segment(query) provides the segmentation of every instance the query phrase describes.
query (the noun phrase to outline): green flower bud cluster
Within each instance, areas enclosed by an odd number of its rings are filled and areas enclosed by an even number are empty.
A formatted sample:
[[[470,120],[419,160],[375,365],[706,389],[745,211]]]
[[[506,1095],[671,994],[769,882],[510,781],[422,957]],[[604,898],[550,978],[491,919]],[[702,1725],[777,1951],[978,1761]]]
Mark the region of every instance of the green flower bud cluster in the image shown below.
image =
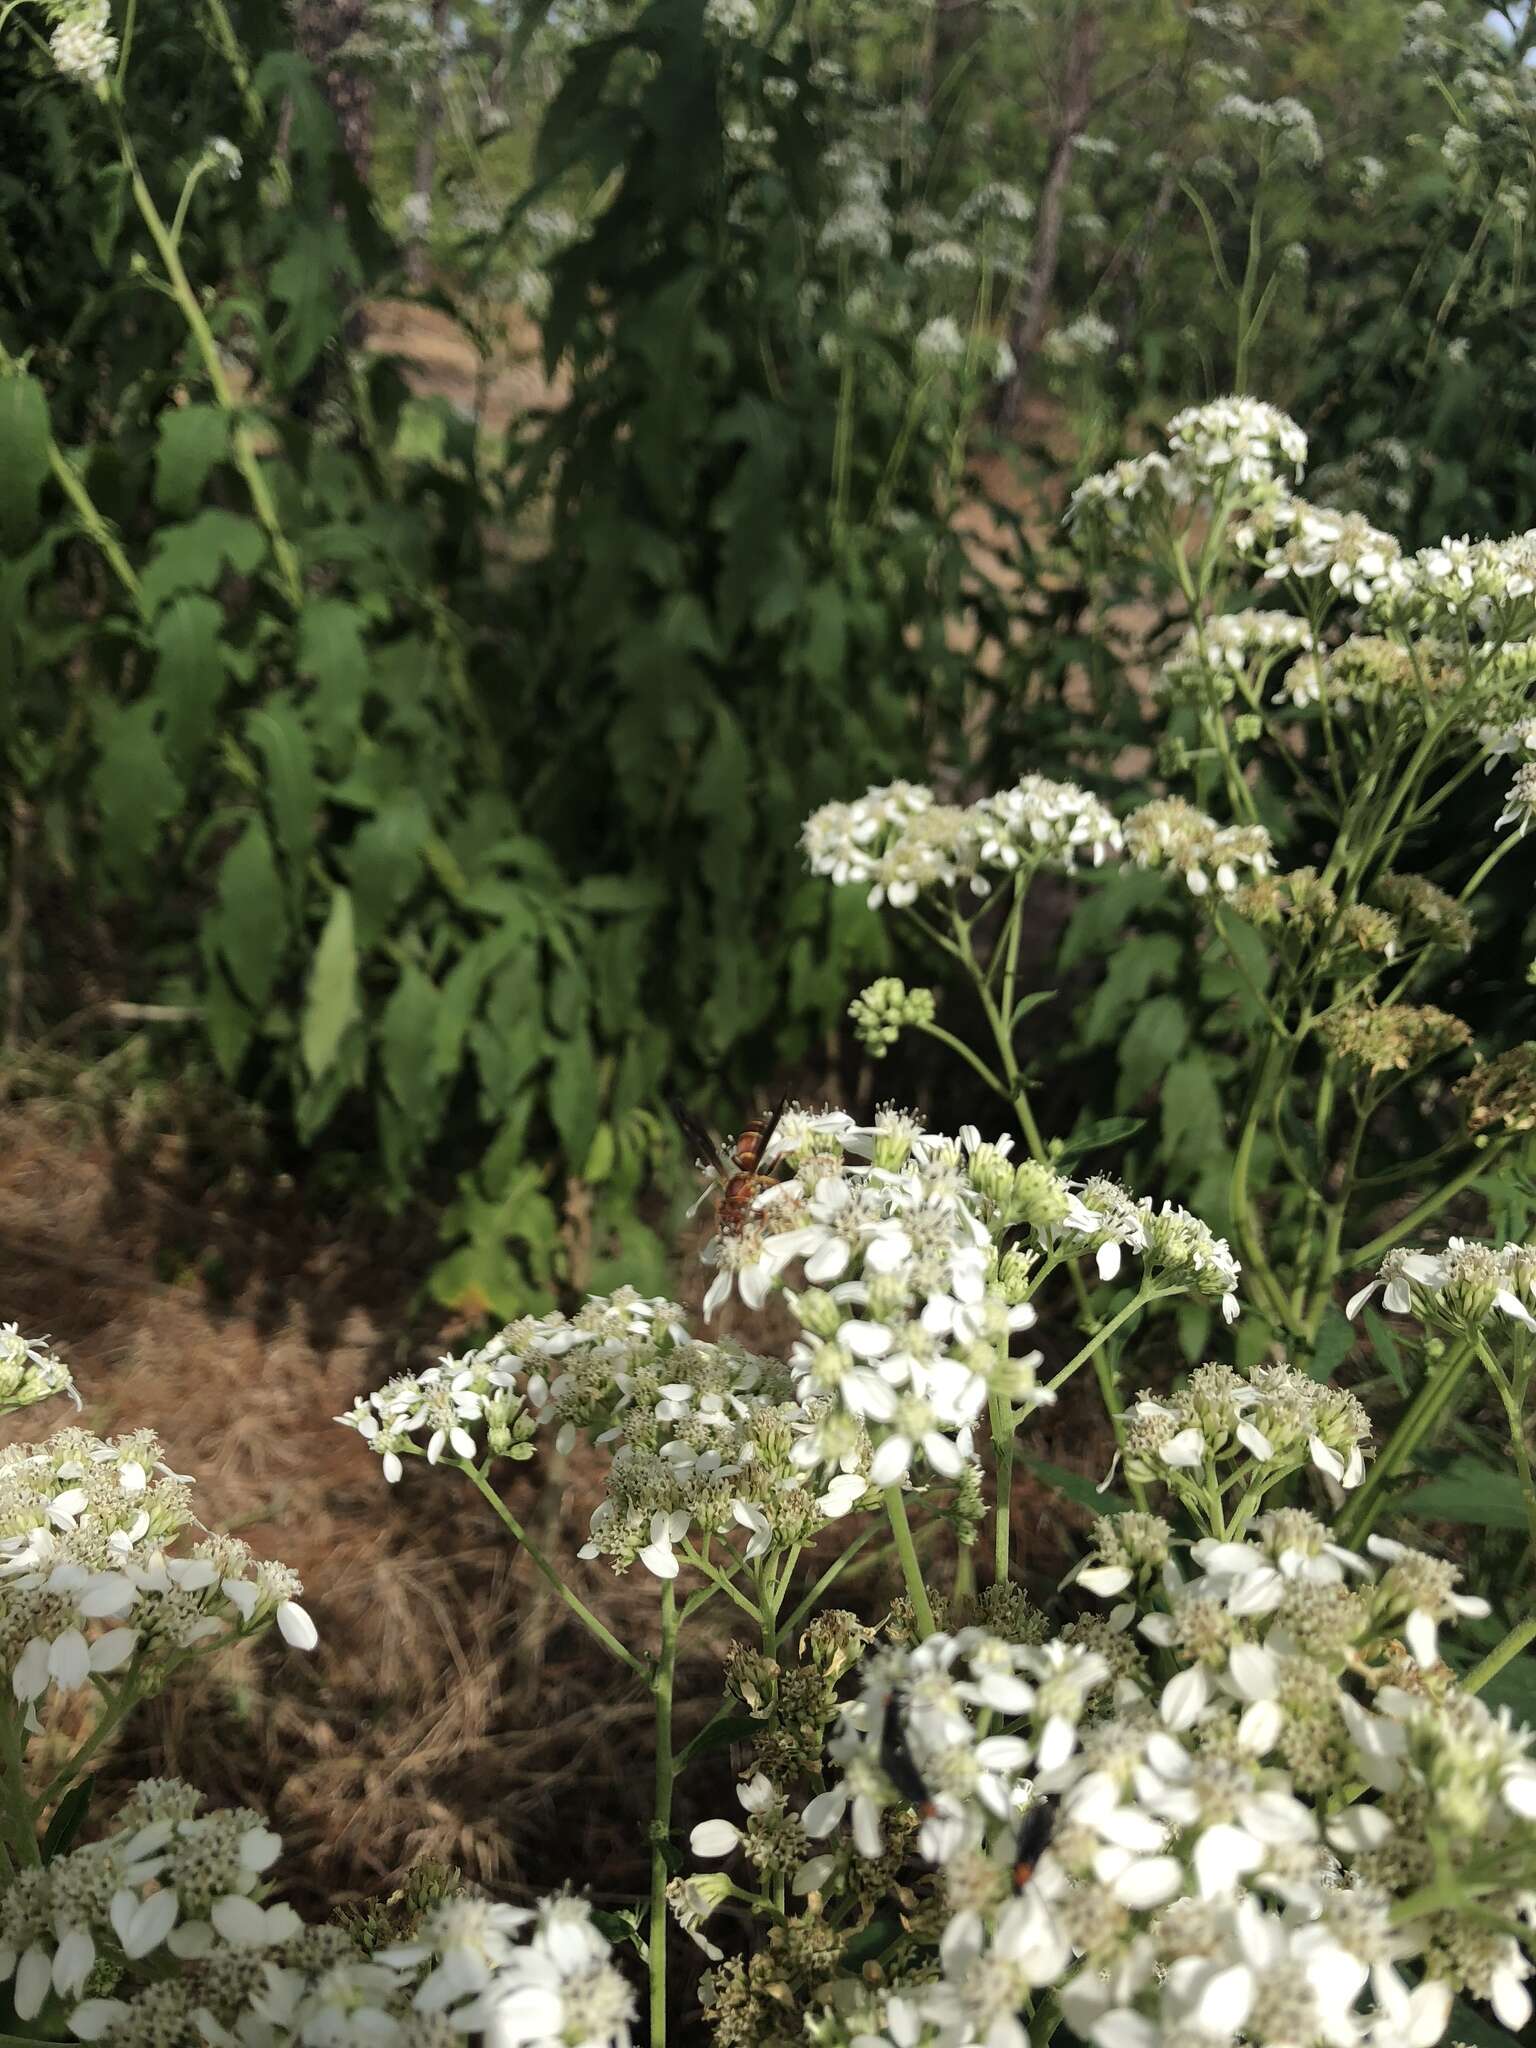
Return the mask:
[[[861,1042],[872,1057],[883,1058],[897,1041],[903,1029],[924,1027],[933,1021],[937,1009],[933,990],[924,988],[909,989],[899,977],[882,977],[865,988],[849,1007],[849,1015]]]

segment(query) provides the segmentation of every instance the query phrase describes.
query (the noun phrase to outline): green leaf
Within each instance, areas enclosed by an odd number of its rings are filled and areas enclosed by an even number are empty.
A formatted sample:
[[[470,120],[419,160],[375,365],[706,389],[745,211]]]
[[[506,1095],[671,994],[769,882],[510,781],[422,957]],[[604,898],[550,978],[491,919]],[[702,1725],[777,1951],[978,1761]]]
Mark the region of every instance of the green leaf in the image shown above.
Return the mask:
[[[437,1093],[432,1063],[432,1051],[438,990],[418,967],[407,963],[384,1010],[378,1030],[381,1061],[386,1082],[396,1102],[419,1127],[431,1119]]]
[[[306,600],[300,615],[296,659],[298,673],[313,680],[314,690],[305,712],[323,749],[339,759],[350,757],[357,736],[370,674],[369,659],[363,636],[365,614],[355,605],[336,598]]]
[[[549,1110],[569,1170],[574,1172],[589,1150],[598,1120],[598,1096],[596,1066],[589,1036],[583,1031],[577,1036],[557,1043],[548,1081]]]
[[[264,793],[273,823],[275,846],[284,864],[294,904],[302,899],[306,866],[313,847],[320,795],[312,744],[293,707],[277,698],[269,706],[252,714],[248,728],[252,742],[263,756],[267,772]]]
[[[1037,1008],[1055,999],[1058,992],[1054,990],[1038,990],[1030,992],[1019,999],[1015,1004],[1011,1021],[1014,1028],[1027,1015]]]
[[[1399,1393],[1405,1400],[1408,1396],[1408,1382],[1400,1350],[1394,1333],[1372,1306],[1366,1305],[1363,1314],[1363,1320],[1374,1351],[1393,1379]]]
[[[212,737],[217,710],[227,681],[224,648],[220,637],[224,621],[221,607],[207,595],[184,593],[174,598],[157,619],[152,635],[158,657],[155,684],[162,711],[165,743],[168,755],[185,773]]]
[[[1128,1499],[1108,1490],[1102,1491],[1086,1476],[1068,1470],[1048,1461],[1020,1452],[1019,1461],[1067,1499],[1095,1515],[1116,1515],[1129,1511],[1131,1504]]]
[[[218,405],[195,404],[168,409],[160,415],[155,461],[155,504],[178,517],[191,515],[196,506],[212,469],[227,456],[230,434],[230,416]]]
[[[165,822],[179,812],[184,799],[184,787],[167,760],[156,720],[154,700],[145,698],[124,707],[103,700],[96,705],[95,724],[99,756],[91,777],[91,792],[100,810],[103,849],[110,867],[125,880],[139,873]]]
[[[1467,2044],[1467,2048],[1520,2048],[1519,2037],[1511,2035],[1480,2009],[1465,1999],[1459,1997],[1453,2005],[1450,2023],[1445,2036],[1448,2041]]]
[[[413,789],[393,793],[354,835],[345,858],[353,895],[359,949],[367,951],[383,936],[423,873],[423,851],[430,832],[430,819],[421,797]]]
[[[1089,1005],[1083,1026],[1088,1044],[1108,1044],[1120,1034],[1126,1017],[1147,997],[1156,982],[1172,980],[1180,969],[1184,951],[1173,933],[1154,933],[1129,938],[1111,956],[1105,976]]]
[[[1221,1098],[1206,1054],[1194,1050],[1183,1057],[1168,1071],[1161,1094],[1162,1151],[1170,1165],[1183,1171],[1206,1166],[1223,1145],[1223,1118]]]
[[[1488,1467],[1469,1453],[1454,1458],[1438,1475],[1395,1504],[1399,1513],[1421,1520],[1439,1520],[1492,1528],[1525,1529],[1526,1515],[1520,1484],[1515,1474]]]
[[[339,886],[334,889],[328,917],[312,962],[301,1031],[301,1049],[305,1070],[316,1081],[331,1068],[347,1028],[359,1014],[353,908],[349,891]]]
[[[261,528],[249,519],[218,507],[206,507],[190,522],[160,527],[156,533],[153,558],[140,576],[141,598],[147,612],[155,612],[177,592],[190,589],[212,591],[227,569],[246,576],[254,574],[266,554],[266,542]]]
[[[1119,1116],[1093,1120],[1074,1129],[1060,1150],[1056,1163],[1061,1164],[1078,1159],[1094,1151],[1121,1144],[1144,1128],[1147,1119],[1129,1116]]]
[[[67,1853],[73,1845],[86,1818],[97,1779],[93,1773],[66,1793],[55,1810],[43,1837],[41,1855],[44,1866]]]
[[[51,425],[47,399],[42,384],[28,372],[0,373],[0,475],[5,481],[0,493],[0,537],[10,549],[19,547],[30,538],[35,526],[41,489],[50,472]]]
[[[1189,1040],[1189,1023],[1183,1003],[1170,994],[1153,997],[1140,1005],[1120,1041],[1118,1057],[1119,1073],[1116,1107],[1122,1110],[1141,1100],[1154,1085],[1160,1081]]]
[[[256,1019],[248,1006],[234,990],[205,927],[204,940],[205,970],[201,990],[201,1001],[203,1026],[220,1072],[228,1082],[235,1080],[246,1051],[255,1032]]]
[[[576,882],[567,893],[566,901],[573,907],[586,912],[639,913],[654,909],[660,900],[661,886],[654,878],[637,875],[593,875]]]
[[[265,823],[253,817],[221,866],[218,887],[218,908],[210,924],[215,943],[236,989],[253,1010],[261,1011],[273,990],[286,948],[289,928],[282,888]]]
[[[1308,1376],[1319,1382],[1328,1382],[1352,1349],[1356,1340],[1356,1333],[1353,1326],[1336,1305],[1330,1304],[1318,1333],[1307,1367]]]
[[[891,1916],[876,1916],[861,1930],[850,1938],[843,1951],[842,1962],[845,1968],[856,1969],[865,1962],[875,1960],[903,1934],[901,1922]]]
[[[749,1742],[772,1725],[768,1720],[726,1712],[717,1715],[684,1746],[676,1761],[679,1769],[699,1756],[714,1753],[738,1743]]]

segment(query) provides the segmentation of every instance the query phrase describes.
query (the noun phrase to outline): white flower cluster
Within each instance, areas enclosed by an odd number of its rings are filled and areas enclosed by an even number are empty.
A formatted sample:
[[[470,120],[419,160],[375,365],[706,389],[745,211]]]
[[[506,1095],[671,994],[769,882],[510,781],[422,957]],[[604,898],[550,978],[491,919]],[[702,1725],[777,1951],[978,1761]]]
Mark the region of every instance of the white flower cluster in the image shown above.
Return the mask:
[[[1233,92],[1222,99],[1213,110],[1215,118],[1255,131],[1273,140],[1280,159],[1289,159],[1310,167],[1321,162],[1324,154],[1322,139],[1315,116],[1302,102],[1288,96],[1272,101],[1256,101],[1243,93]]]
[[[1312,651],[1317,641],[1306,621],[1292,614],[1274,610],[1250,609],[1212,616],[1203,626],[1203,647],[1207,657],[1240,673],[1253,662],[1300,650]],[[1196,659],[1201,651],[1201,637],[1190,627],[1178,652],[1183,659]]]
[[[1161,1480],[1197,1508],[1228,1493],[1256,1504],[1263,1493],[1309,1463],[1346,1490],[1362,1481],[1371,1429],[1369,1416],[1354,1395],[1311,1378],[1285,1362],[1257,1364],[1245,1376],[1222,1364],[1205,1364],[1169,1395],[1140,1394],[1128,1418],[1125,1453],[1127,1471],[1142,1481]]]
[[[159,2041],[200,2041],[210,2048],[424,2048],[482,2032],[498,2048],[628,2048],[635,2001],[583,1899],[561,1895],[528,1910],[467,1895],[447,1898],[428,1911],[413,1939],[369,1956],[338,1926],[307,1927],[290,1906],[266,1902],[281,1840],[250,1810],[201,1811],[201,1795],[174,1779],[142,1781],[105,1838],[20,1874],[0,1895],[0,1982],[10,1982],[17,2017],[29,2023],[56,2005],[73,2038],[123,2048]]]
[[[1453,1236],[1439,1253],[1398,1246],[1384,1256],[1377,1278],[1358,1290],[1346,1306],[1351,1319],[1379,1292],[1389,1312],[1414,1317],[1429,1326],[1461,1331],[1478,1329],[1497,1314],[1529,1330],[1536,1330],[1536,1317],[1528,1304],[1536,1303],[1536,1246],[1524,1244],[1489,1245]]]
[[[314,1625],[296,1599],[301,1589],[296,1575],[283,1565],[258,1559],[236,1538],[213,1534],[175,1551],[192,1518],[190,1482],[169,1472],[149,1431],[108,1441],[71,1428],[37,1446],[13,1445],[0,1450],[0,1670],[33,1723],[36,1705],[48,1692],[74,1693],[106,1673],[150,1683],[183,1656],[275,1624],[289,1644],[308,1650],[316,1641]]]
[[[1518,2033],[1531,2018],[1524,1947],[1536,1867],[1536,1772],[1531,1733],[1461,1692],[1438,1661],[1438,1626],[1487,1607],[1456,1592],[1454,1567],[1375,1538],[1375,1564],[1330,1542],[1325,1527],[1298,1509],[1259,1516],[1251,1541],[1197,1542],[1188,1580],[1168,1561],[1172,1530],[1143,1516],[1127,1547],[1105,1522],[1107,1561],[1081,1575],[1113,1596],[1133,1577],[1151,1602],[1137,1632],[1175,1672],[1154,1691],[1126,1633],[1136,1608],[1120,1606],[1098,1651],[1064,1639],[1025,1649],[972,1630],[869,1660],[866,1684],[828,1748],[841,1774],[800,1816],[805,1834],[825,1840],[848,1812],[857,1855],[885,1854],[884,1815],[916,1809],[918,1854],[943,1868],[939,1974],[894,1981],[844,2020],[829,2012],[827,2038],[870,2048],[1027,2048],[1037,1995],[1049,1986],[1073,2034],[1099,2048],[1155,2048],[1178,2039],[1261,2048],[1429,2048],[1445,2034],[1456,1993],[1489,2000],[1502,2024]],[[796,1888],[835,1892],[846,1844],[808,1860]]]
[[[754,0],[706,0],[703,17],[705,26],[708,31],[724,39],[753,39],[757,34],[760,26]]]
[[[14,1412],[57,1395],[67,1395],[79,1409],[81,1402],[68,1367],[52,1350],[47,1339],[24,1338],[15,1323],[0,1324],[0,1414]]]
[[[1304,585],[1320,579],[1334,592],[1362,606],[1372,605],[1393,588],[1401,566],[1401,547],[1397,540],[1358,514],[1319,506],[1291,495],[1264,509],[1258,520],[1234,534],[1239,546],[1259,548],[1266,580],[1296,579]]]
[[[1042,347],[1042,354],[1049,363],[1058,368],[1069,368],[1100,359],[1113,348],[1116,338],[1115,328],[1093,312],[1086,312],[1050,332]]]
[[[243,174],[243,155],[239,148],[225,136],[214,136],[208,144],[208,154],[217,169],[230,182],[237,182]]]
[[[593,1297],[571,1318],[558,1312],[509,1324],[481,1348],[387,1383],[338,1420],[359,1432],[383,1460],[387,1478],[399,1479],[405,1454],[477,1464],[494,1455],[526,1461],[539,1430],[553,1427],[558,1448],[568,1451],[582,1432],[611,1453],[605,1498],[594,1511],[584,1557],[606,1556],[619,1571],[637,1561],[658,1578],[674,1578],[681,1567],[675,1547],[694,1535],[720,1539],[745,1530],[748,1560],[777,1545],[806,1542],[831,1520],[851,1510],[868,1490],[856,1437],[846,1442],[840,1474],[819,1494],[807,1490],[806,1472],[819,1461],[804,1448],[819,1428],[826,1403],[800,1401],[788,1368],[735,1347],[692,1338],[677,1305],[622,1289],[610,1297]]]
[[[1305,463],[1308,442],[1302,428],[1272,406],[1247,397],[1230,397],[1181,411],[1166,426],[1167,451],[1130,459],[1084,481],[1073,494],[1069,516],[1076,518],[1091,512],[1107,515],[1142,502],[1158,507],[1189,506],[1218,496],[1226,507],[1255,509],[1288,495],[1287,472],[1299,478]]]
[[[49,37],[49,51],[60,74],[80,84],[96,85],[102,82],[117,59],[119,43],[110,30],[110,0],[70,0],[56,10],[64,15]]]
[[[932,317],[917,334],[914,344],[914,356],[919,366],[934,371],[953,371],[963,366],[967,353],[966,339],[955,319],[947,314]]]
[[[1223,826],[1180,797],[1156,798],[1130,815],[1123,826],[1126,851],[1136,865],[1146,868],[1170,867],[1181,874],[1193,895],[1205,895],[1213,885],[1221,895],[1231,895],[1238,887],[1242,869],[1262,877],[1273,865],[1269,834],[1260,826]]]
[[[968,806],[941,803],[928,786],[903,782],[873,788],[852,802],[831,802],[810,815],[801,838],[810,869],[839,885],[865,888],[871,906],[911,907],[926,890],[964,888],[976,895],[988,895],[997,876],[1046,867],[1065,872],[1084,865],[1098,866],[1121,846],[1119,823],[1100,800],[1077,786],[1030,774],[1009,789],[993,793]]]

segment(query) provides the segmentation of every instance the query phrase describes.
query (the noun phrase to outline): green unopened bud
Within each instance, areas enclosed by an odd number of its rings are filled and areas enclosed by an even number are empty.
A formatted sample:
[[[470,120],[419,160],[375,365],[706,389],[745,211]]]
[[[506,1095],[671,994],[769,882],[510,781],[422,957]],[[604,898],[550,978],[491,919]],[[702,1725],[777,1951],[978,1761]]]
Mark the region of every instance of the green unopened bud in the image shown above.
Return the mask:
[[[923,1026],[933,1020],[936,1006],[933,990],[921,988],[909,990],[899,977],[884,977],[867,986],[850,1005],[848,1013],[861,1042],[872,1057],[883,1058],[904,1028]]]
[[[786,1296],[797,1319],[808,1332],[825,1340],[834,1338],[844,1318],[843,1311],[827,1292],[818,1288],[808,1288],[797,1294],[786,1291]]]
[[[1258,741],[1262,735],[1263,728],[1262,719],[1255,713],[1241,713],[1234,718],[1232,727],[1234,740],[1239,744],[1252,744]]]
[[[904,1280],[897,1274],[865,1274],[868,1291],[868,1312],[872,1321],[887,1322],[901,1317],[909,1305],[909,1290]]]
[[[1013,1174],[1012,1213],[1022,1220],[1038,1227],[1050,1227],[1062,1221],[1068,1212],[1068,1191],[1058,1175],[1049,1166],[1030,1160],[1019,1163]]]
[[[989,1200],[1007,1207],[1013,1199],[1015,1170],[1005,1155],[996,1145],[988,1143],[977,1147],[971,1154],[969,1165],[971,1181]]]
[[[1037,1257],[1034,1253],[1018,1246],[1009,1246],[998,1261],[995,1279],[997,1286],[1010,1307],[1016,1306],[1028,1298]]]

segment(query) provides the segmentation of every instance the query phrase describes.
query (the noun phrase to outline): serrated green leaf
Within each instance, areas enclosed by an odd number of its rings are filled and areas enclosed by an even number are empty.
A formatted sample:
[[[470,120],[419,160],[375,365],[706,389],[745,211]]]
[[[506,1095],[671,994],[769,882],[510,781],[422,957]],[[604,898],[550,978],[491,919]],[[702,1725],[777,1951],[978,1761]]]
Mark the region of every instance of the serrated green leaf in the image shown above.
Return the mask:
[[[1178,939],[1172,933],[1153,933],[1130,937],[1112,955],[1104,978],[1087,1009],[1083,1032],[1089,1045],[1107,1044],[1118,1036],[1128,1015],[1145,1000],[1156,984],[1176,976],[1184,955]]]
[[[381,1017],[378,1034],[382,1068],[388,1088],[401,1109],[419,1127],[431,1121],[437,1092],[432,1063],[432,1049],[438,992],[428,977],[415,966],[407,963]]]
[[[359,1012],[353,909],[349,891],[339,886],[334,889],[326,923],[314,955],[307,990],[301,1034],[301,1051],[305,1069],[313,1081],[321,1079],[333,1066],[344,1034]]]
[[[155,686],[162,712],[165,747],[172,761],[185,773],[212,737],[216,714],[227,680],[222,640],[223,614],[220,607],[204,594],[184,593],[174,598],[155,621],[153,640],[157,655]]]
[[[1180,1170],[1191,1170],[1208,1162],[1223,1145],[1223,1115],[1221,1097],[1208,1059],[1202,1051],[1192,1051],[1176,1062],[1166,1075],[1161,1094],[1162,1151],[1170,1165]]]
[[[1120,1116],[1092,1120],[1075,1128],[1060,1150],[1057,1163],[1064,1164],[1110,1146],[1122,1144],[1144,1128],[1146,1119],[1132,1116]]]
[[[192,521],[160,527],[156,533],[153,557],[141,574],[140,598],[147,612],[155,612],[180,590],[213,590],[228,569],[243,575],[253,575],[266,554],[266,542],[260,527],[254,521],[219,507],[205,507]]]
[[[321,745],[331,757],[343,761],[349,758],[358,734],[369,677],[369,661],[363,635],[365,616],[358,606],[340,599],[308,599],[300,612],[296,664],[299,674],[313,680],[313,690],[305,714]]]
[[[0,475],[5,481],[0,493],[0,537],[10,549],[20,547],[31,537],[36,521],[41,489],[50,472],[51,423],[47,399],[42,384],[28,372],[13,371],[0,374]]]
[[[214,939],[235,988],[255,1012],[263,1009],[274,987],[286,948],[289,929],[282,888],[265,823],[254,817],[220,866],[217,912],[211,923]]]
[[[155,504],[178,517],[190,515],[196,506],[212,470],[228,454],[231,418],[222,407],[208,403],[169,408],[160,415],[155,461]]]
[[[137,876],[164,823],[179,812],[184,798],[184,787],[167,760],[152,698],[124,706],[99,701],[95,718],[98,758],[91,777],[91,791],[99,810],[103,850],[112,869],[125,880]]]
[[[1120,1040],[1118,1053],[1119,1079],[1116,1092],[1116,1107],[1123,1110],[1140,1101],[1165,1074],[1189,1041],[1189,1023],[1184,1004],[1171,993],[1150,998],[1140,1004]]]
[[[1366,1305],[1362,1317],[1374,1352],[1386,1367],[1402,1397],[1406,1399],[1408,1395],[1408,1382],[1396,1336],[1373,1307]]]

